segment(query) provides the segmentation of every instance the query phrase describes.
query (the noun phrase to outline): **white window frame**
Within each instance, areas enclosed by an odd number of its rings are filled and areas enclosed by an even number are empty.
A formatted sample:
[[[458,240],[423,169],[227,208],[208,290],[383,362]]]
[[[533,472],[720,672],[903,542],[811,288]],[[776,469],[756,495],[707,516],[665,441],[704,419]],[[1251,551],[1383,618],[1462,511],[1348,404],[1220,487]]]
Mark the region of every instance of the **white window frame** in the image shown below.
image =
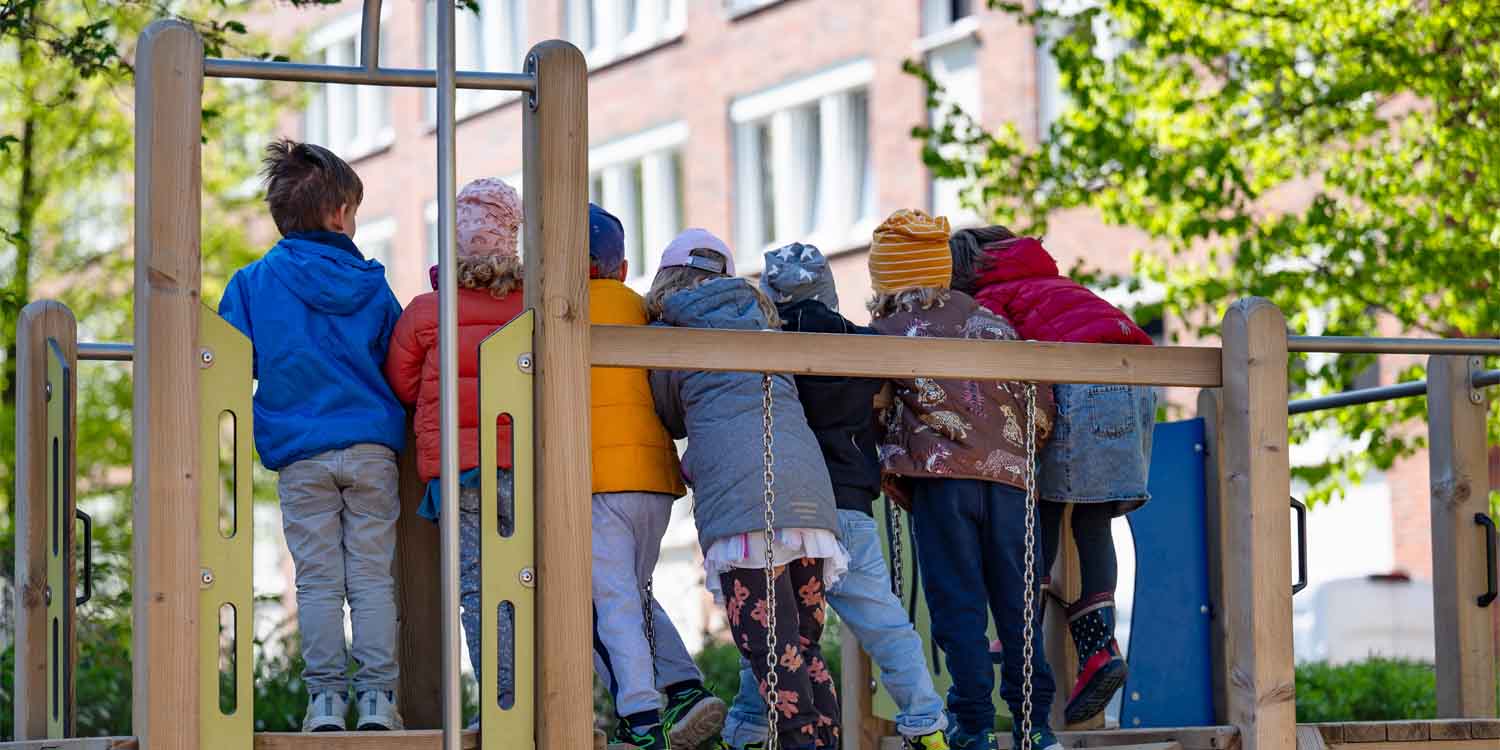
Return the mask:
[[[523,71],[528,36],[526,0],[478,0],[480,10],[478,14],[462,8],[455,12],[455,48],[460,52],[456,62],[457,70],[510,73]],[[471,89],[458,89],[455,98],[455,117],[461,120],[515,101],[521,92]],[[428,67],[435,67],[435,12],[437,0],[421,0],[422,14],[422,32],[421,43],[423,58]],[[434,89],[424,89],[424,119],[430,129],[436,126],[436,98]],[[497,60],[484,59],[476,63],[466,51],[478,49],[493,53]],[[503,44],[494,44],[495,39],[503,40]]]
[[[564,35],[584,52],[590,71],[669,43],[682,37],[686,29],[687,0],[635,0],[636,30],[628,31],[624,0],[564,0]],[[649,19],[662,19],[659,23],[651,24]],[[586,32],[586,27],[593,30],[592,36]]]
[[[944,33],[955,27],[962,25],[976,26],[976,17],[986,0],[968,0],[969,6],[967,15],[954,18],[952,11],[952,0],[922,0],[921,15],[921,31],[924,38]]]
[[[1063,35],[1067,28],[1057,29],[1056,25],[1069,25],[1076,22],[1071,20],[1065,21],[1052,21],[1049,28],[1037,27],[1035,38],[1037,85],[1037,131],[1039,141],[1069,106],[1070,100],[1060,83],[1060,71],[1051,51],[1053,44],[1051,39]],[[1100,59],[1109,61],[1128,48],[1128,44],[1116,36],[1111,28],[1111,20],[1104,12],[1091,19],[1096,42],[1093,54]],[[1099,7],[1102,0],[1038,0],[1048,10],[1070,17],[1090,8]]]
[[[957,24],[949,30],[962,32],[945,34],[943,41],[931,40],[934,44],[923,51],[928,72],[945,88],[946,101],[958,104],[975,122],[980,122],[983,109],[983,68],[980,62],[980,44],[972,29],[978,29],[972,15],[958,21],[971,30],[963,31]],[[979,214],[962,203],[963,180],[940,179],[933,176],[928,186],[932,213],[947,216],[954,228],[978,225],[981,221]],[[971,65],[959,75],[973,75],[974,90],[968,93],[971,100],[965,107],[964,95],[954,96],[953,84],[958,81],[958,76],[945,73],[936,63],[942,56],[958,52],[967,47],[972,57]],[[938,117],[945,106],[928,110],[929,122],[936,127]],[[945,154],[962,153],[962,146],[951,144],[944,150]]]
[[[360,222],[356,230],[355,243],[366,258],[379,261],[385,269],[388,283],[392,280],[392,264],[396,257],[395,241],[397,230],[397,222],[395,216],[384,216],[365,222]],[[370,252],[372,248],[383,244],[387,249],[382,253]]]
[[[812,242],[828,255],[867,246],[877,222],[875,200],[876,186],[868,99],[874,77],[874,62],[863,58],[732,101],[729,114],[734,131],[736,267],[744,273],[756,273],[764,266],[763,252],[791,241]],[[762,238],[760,229],[765,223],[761,173],[769,163],[773,185],[779,175],[799,174],[806,160],[795,153],[812,145],[802,142],[811,132],[797,121],[813,108],[818,111],[818,150],[821,164],[850,166],[820,176],[816,181],[817,194],[807,194],[808,186],[800,179],[773,187],[772,237]],[[839,129],[827,127],[827,123],[847,121],[857,92],[866,97],[865,154],[854,154],[857,139]],[[760,154],[759,127],[768,124],[773,134],[773,154]],[[805,232],[799,229],[794,212],[801,206],[815,207]],[[853,206],[842,200],[855,192],[862,175],[868,177]],[[786,211],[774,210],[782,201],[790,205]],[[868,176],[858,170],[861,158]]]
[[[722,4],[731,20],[746,16],[773,5],[778,4],[786,0],[737,0],[721,0]]]
[[[676,121],[614,140],[591,149],[589,155],[589,176],[591,188],[597,179],[602,186],[596,203],[619,218],[625,226],[625,257],[631,261],[626,281],[634,287],[648,286],[659,264],[662,251],[686,223],[680,207],[686,187],[680,184],[674,159],[683,163],[689,131],[686,121]],[[636,193],[631,182],[631,173],[638,166],[641,171],[641,190]],[[638,214],[644,217],[640,227],[632,227]]]
[[[344,84],[321,84],[315,90],[304,116],[305,139],[324,145],[348,161],[352,162],[386,149],[394,142],[395,134],[388,87],[355,86]],[[312,33],[308,42],[315,61],[341,65],[359,65],[362,14],[352,13],[339,18]],[[335,141],[329,127],[328,113],[331,99],[335,96],[348,99],[354,119],[352,135],[348,142]],[[328,60],[327,53],[337,45],[343,45],[353,40],[352,60]],[[374,120],[384,121],[377,130],[360,129],[359,125]],[[381,11],[382,27],[387,25],[389,10],[388,4]]]

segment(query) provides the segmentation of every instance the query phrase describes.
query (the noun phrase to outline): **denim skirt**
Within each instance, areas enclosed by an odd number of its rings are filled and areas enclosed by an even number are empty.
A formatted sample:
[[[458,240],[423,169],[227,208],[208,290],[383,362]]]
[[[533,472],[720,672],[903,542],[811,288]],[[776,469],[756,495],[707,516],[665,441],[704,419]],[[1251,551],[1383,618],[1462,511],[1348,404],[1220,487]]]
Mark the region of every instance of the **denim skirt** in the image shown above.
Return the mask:
[[[1059,384],[1053,386],[1057,411],[1054,432],[1040,454],[1039,495],[1043,501],[1074,503],[1111,503],[1114,515],[1123,515],[1145,504],[1150,498],[1147,488],[1153,425],[1155,420],[1156,391],[1148,386],[1085,384]]]

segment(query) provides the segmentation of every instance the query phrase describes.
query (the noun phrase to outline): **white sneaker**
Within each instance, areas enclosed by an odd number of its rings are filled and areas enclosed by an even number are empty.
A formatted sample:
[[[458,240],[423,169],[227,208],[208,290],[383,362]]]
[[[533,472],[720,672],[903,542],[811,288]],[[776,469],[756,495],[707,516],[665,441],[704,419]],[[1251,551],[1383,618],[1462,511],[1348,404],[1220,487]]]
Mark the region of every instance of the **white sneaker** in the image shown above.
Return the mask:
[[[357,706],[358,717],[356,728],[361,731],[391,731],[404,729],[404,724],[396,705],[393,691],[375,690],[369,690],[358,693]]]
[[[343,692],[323,691],[311,694],[302,728],[302,732],[315,732],[342,731],[346,729],[345,718],[348,706],[347,700]]]

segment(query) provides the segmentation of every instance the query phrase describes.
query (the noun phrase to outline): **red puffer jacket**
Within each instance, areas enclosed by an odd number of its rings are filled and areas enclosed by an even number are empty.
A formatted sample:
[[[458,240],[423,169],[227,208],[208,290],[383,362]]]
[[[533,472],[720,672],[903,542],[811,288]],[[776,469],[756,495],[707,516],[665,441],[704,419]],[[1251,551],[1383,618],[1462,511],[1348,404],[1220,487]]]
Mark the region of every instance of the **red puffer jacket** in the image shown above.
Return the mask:
[[[402,314],[393,332],[385,366],[386,376],[397,398],[405,404],[416,404],[414,423],[417,445],[419,474],[424,482],[440,476],[440,388],[438,358],[438,293],[434,291],[415,298]],[[458,292],[458,365],[460,471],[478,466],[478,346],[485,338],[521,313],[524,295],[517,289],[502,299],[494,298],[488,291],[460,288]],[[507,420],[497,426],[498,467],[511,468],[511,427]]]
[[[1023,339],[1054,342],[1103,343],[1153,345],[1151,338],[1124,313],[1080,284],[1060,274],[1056,262],[1036,238],[1024,237],[986,245],[990,268],[981,274],[975,297],[981,304],[1011,321]]]

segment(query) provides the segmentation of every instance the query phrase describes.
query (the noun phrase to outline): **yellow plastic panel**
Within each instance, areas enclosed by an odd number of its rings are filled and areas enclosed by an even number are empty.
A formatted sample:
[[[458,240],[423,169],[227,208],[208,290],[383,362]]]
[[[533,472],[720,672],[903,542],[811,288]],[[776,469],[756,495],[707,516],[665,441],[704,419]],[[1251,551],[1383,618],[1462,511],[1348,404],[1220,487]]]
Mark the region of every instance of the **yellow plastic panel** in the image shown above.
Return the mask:
[[[205,304],[200,310],[199,346],[200,430],[200,511],[199,522],[200,568],[199,660],[200,664],[200,747],[221,750],[253,750],[252,624],[253,620],[252,481],[252,346],[248,339]],[[226,713],[220,706],[220,610],[226,604],[234,607],[234,709]],[[221,529],[221,488],[232,481],[234,529],[227,537]],[[221,441],[232,439],[233,474],[224,477],[220,464]],[[233,415],[233,434],[221,434],[221,413]]]
[[[481,495],[480,508],[481,560],[481,660],[480,709],[482,750],[532,750],[535,746],[535,565],[532,337],[534,329],[534,312],[527,310],[480,344],[479,418]],[[514,492],[514,534],[501,537],[498,520],[496,421],[502,413],[510,417],[512,428]],[[507,709],[499,705],[495,688],[495,668],[500,646],[497,641],[498,609],[501,602],[510,602],[513,608],[515,700]]]
[[[70,403],[72,370],[56,341],[49,337],[47,364],[47,439],[49,488],[46,518],[47,578],[47,738],[54,739],[64,738],[73,703],[72,646],[74,628],[70,620],[71,609],[68,605],[73,594],[67,562],[67,553],[73,530],[73,477],[70,452],[71,436],[66,433],[71,422]]]

